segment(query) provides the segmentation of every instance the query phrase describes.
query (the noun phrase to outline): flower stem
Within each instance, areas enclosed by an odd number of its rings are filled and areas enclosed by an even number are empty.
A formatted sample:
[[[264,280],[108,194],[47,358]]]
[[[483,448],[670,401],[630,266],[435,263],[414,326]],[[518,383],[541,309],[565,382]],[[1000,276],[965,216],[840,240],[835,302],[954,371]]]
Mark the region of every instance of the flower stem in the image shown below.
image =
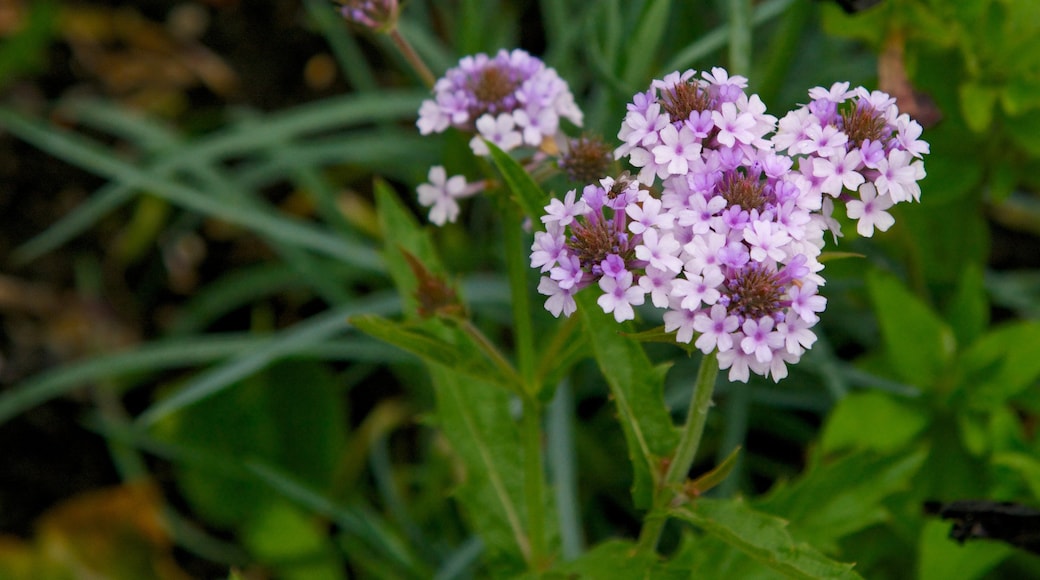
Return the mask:
[[[541,571],[548,562],[546,555],[547,548],[545,530],[545,486],[542,453],[542,431],[541,424],[542,406],[535,396],[528,394],[523,397],[522,431],[524,466],[524,491],[528,514],[528,532],[531,546],[529,567],[533,571]]]
[[[645,550],[655,550],[667,518],[665,511],[676,496],[676,487],[685,480],[692,465],[702,436],[718,373],[717,353],[714,351],[702,358],[697,375],[692,398],[680,439],[666,474],[656,489],[651,511],[647,517],[639,538],[639,548]]]
[[[400,32],[396,26],[388,32],[390,37],[404,58],[406,59],[428,88],[432,89],[436,81],[435,77],[411,45]]]

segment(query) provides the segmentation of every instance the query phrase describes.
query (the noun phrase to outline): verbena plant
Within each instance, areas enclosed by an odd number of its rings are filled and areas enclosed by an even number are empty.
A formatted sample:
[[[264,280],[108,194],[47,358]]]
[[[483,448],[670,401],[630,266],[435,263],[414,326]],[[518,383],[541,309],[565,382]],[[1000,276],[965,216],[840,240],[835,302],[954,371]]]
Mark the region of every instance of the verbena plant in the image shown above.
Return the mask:
[[[510,3],[463,2],[452,11],[438,3],[346,2],[337,15],[324,2],[305,2],[314,24],[325,32],[356,94],[258,118],[246,115],[223,131],[194,139],[98,102],[71,102],[62,112],[133,145],[145,161],[131,164],[106,146],[5,109],[0,124],[21,138],[111,180],[88,203],[19,250],[24,261],[58,246],[140,192],[258,233],[283,260],[231,273],[196,296],[169,336],[128,353],[109,355],[42,375],[0,397],[2,420],[86,382],[104,382],[93,427],[108,437],[126,478],[145,476],[142,451],[172,460],[180,492],[205,522],[237,532],[236,545],[199,533],[169,510],[175,539],[208,558],[241,566],[255,561],[287,577],[511,577],[855,577],[859,575],[979,576],[1012,556],[1001,544],[957,546],[919,512],[923,499],[1032,497],[1040,487],[1034,440],[1015,418],[1039,372],[1040,327],[1028,321],[988,331],[976,198],[944,187],[972,169],[943,163],[925,185],[924,155],[963,141],[958,122],[937,143],[887,94],[857,86],[864,67],[809,68],[793,51],[814,8],[786,1],[726,3],[726,13],[654,0],[630,3],[540,3],[547,33],[544,60],[517,49]],[[761,420],[773,435],[810,428],[784,414],[784,408],[822,414],[836,404],[802,475],[760,497],[739,495],[768,454],[741,451],[750,422]],[[329,306],[320,314],[267,336],[202,334],[216,316],[287,288],[307,290]],[[878,18],[914,62],[935,58],[924,33],[916,46],[907,21],[927,12],[924,2],[890,3],[862,17],[827,16],[827,24],[873,39],[857,18]],[[147,382],[157,370],[212,363],[212,367],[177,384],[132,421],[114,409],[110,394]],[[382,88],[343,19],[391,54],[423,89]],[[341,391],[384,388],[373,370],[386,366],[411,397],[381,399],[349,433]],[[347,164],[374,175],[374,213],[341,210],[332,166]],[[319,221],[301,221],[276,210],[253,192],[286,181],[309,193]],[[615,424],[577,425],[573,398],[578,390],[608,395]],[[413,404],[427,414],[417,457],[392,455],[388,436],[414,417]],[[630,490],[617,522],[598,514],[582,487],[605,493],[616,479]],[[867,352],[855,366],[836,356],[826,332]],[[1030,115],[1036,106],[1009,87],[1009,115]],[[963,227],[926,217],[934,194]],[[939,267],[950,248],[962,248],[963,269]],[[770,44],[752,42],[753,30],[766,23]],[[349,363],[346,377],[333,377],[329,360]],[[432,32],[437,24],[453,32],[449,48]],[[712,458],[701,443],[713,422]],[[700,13],[727,21],[710,30]],[[904,262],[889,257],[894,246],[911,256]],[[911,280],[914,292],[879,264]],[[764,103],[794,103],[779,113]],[[415,218],[417,205],[434,228]]]

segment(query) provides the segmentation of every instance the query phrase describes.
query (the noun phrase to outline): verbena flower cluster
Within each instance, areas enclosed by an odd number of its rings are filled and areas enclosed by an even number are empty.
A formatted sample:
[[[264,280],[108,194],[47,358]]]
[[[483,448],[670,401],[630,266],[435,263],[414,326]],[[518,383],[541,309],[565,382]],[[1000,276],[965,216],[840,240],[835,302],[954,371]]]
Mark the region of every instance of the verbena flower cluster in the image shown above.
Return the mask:
[[[721,369],[729,369],[729,380],[747,381],[751,372],[779,381],[817,338],[811,330],[827,302],[817,291],[822,284],[820,256],[826,231],[841,235],[839,223],[831,216],[837,202],[865,237],[894,223],[887,210],[895,203],[920,199],[919,180],[925,176],[921,156],[929,151],[918,124],[898,112],[891,96],[842,83],[809,91],[811,102],[779,120],[768,114],[759,96],[745,93],[747,80],[716,67],[710,73],[676,72],[653,82],[649,90],[634,96],[617,137],[623,142],[614,153],[638,169],[637,179],[607,177],[550,203],[541,219],[546,231],[536,233],[530,263],[544,274],[537,290],[548,297],[544,306],[555,316],[572,314],[576,308],[573,294],[590,285],[600,288],[599,306],[619,322],[634,318],[634,307],[649,302],[664,310],[665,331],[676,333],[676,341],[693,344],[705,353],[717,351]]]
[[[809,90],[810,101],[779,119],[769,114],[759,96],[746,94],[747,79],[716,67],[709,72],[678,71],[653,82],[647,91],[634,95],[617,136],[622,143],[614,152],[615,159],[627,159],[637,175],[604,176],[549,203],[540,219],[545,229],[535,233],[530,265],[543,273],[537,290],[547,297],[545,308],[557,317],[576,311],[575,293],[592,285],[599,289],[598,305],[619,322],[635,318],[635,307],[648,302],[663,310],[664,329],[707,354],[717,350],[720,368],[729,370],[729,380],[747,381],[752,372],[779,381],[817,339],[812,330],[827,302],[817,291],[824,283],[820,258],[826,234],[843,235],[834,211],[840,206],[864,238],[890,228],[895,221],[887,210],[896,203],[919,200],[928,144],[919,139],[923,128],[899,110],[891,96],[844,83]],[[538,147],[557,136],[561,118],[580,126],[582,116],[565,82],[541,61],[520,50],[465,58],[434,85],[434,99],[423,102],[417,125],[424,135],[454,127],[475,134],[470,144],[476,155],[488,155],[485,139],[508,151],[522,146]],[[457,219],[457,200],[481,189],[437,166],[430,170],[430,182],[419,187],[419,203],[430,208],[430,220],[438,224]],[[605,165],[583,161],[580,154],[558,163],[567,173],[588,176],[588,169]],[[575,152],[595,148],[590,141],[576,141]]]

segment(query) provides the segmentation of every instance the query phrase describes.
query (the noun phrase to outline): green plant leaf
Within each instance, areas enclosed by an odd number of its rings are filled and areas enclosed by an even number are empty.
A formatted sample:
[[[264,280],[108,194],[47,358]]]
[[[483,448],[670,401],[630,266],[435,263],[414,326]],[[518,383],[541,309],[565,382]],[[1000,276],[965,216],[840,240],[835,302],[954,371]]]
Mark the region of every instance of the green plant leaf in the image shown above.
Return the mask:
[[[663,374],[656,370],[638,342],[619,334],[626,327],[619,325],[596,304],[596,296],[589,292],[582,292],[575,296],[585,324],[585,330],[600,368],[608,384],[621,421],[634,471],[633,497],[637,508],[650,506],[652,487],[660,476],[661,460],[672,453],[678,441],[678,434],[663,399]]]
[[[715,500],[703,498],[698,500],[691,506],[673,510],[672,515],[695,526],[733,546],[767,567],[794,578],[819,579],[853,579],[861,577],[853,570],[853,564],[841,563],[828,558],[807,544],[797,542],[787,530],[787,522],[777,517],[753,510],[742,500]]]
[[[361,315],[350,319],[351,324],[363,332],[414,354],[427,362],[441,365],[452,369],[459,374],[475,379],[480,379],[516,392],[523,392],[520,380],[516,373],[508,374],[501,368],[495,365],[484,356],[471,341],[467,341],[462,333],[452,333],[454,343],[439,337],[449,334],[449,329],[434,320],[420,325],[396,322],[374,315]],[[435,324],[440,328],[432,328]]]
[[[493,162],[500,172],[518,204],[532,221],[533,227],[542,228],[540,218],[545,212],[544,208],[549,201],[549,197],[522,166],[507,153],[503,151],[491,142],[487,143]]]
[[[893,517],[888,508],[888,500],[894,495],[912,488],[927,457],[927,449],[916,448],[895,456],[881,456],[872,452],[858,452],[833,460],[826,460],[821,453],[814,453],[810,459],[810,464],[803,476],[792,482],[779,484],[764,498],[755,502],[755,508],[771,513],[781,514],[790,521],[792,530],[815,547],[827,553],[836,553],[842,539],[876,524],[891,521]]]
[[[994,108],[998,96],[997,89],[974,82],[966,82],[960,85],[959,90],[962,116],[970,129],[978,134],[987,130],[992,125]]]
[[[608,578],[643,579],[648,580],[661,578],[659,564],[655,555],[647,551],[637,550],[634,543],[622,540],[608,540],[597,545],[579,558],[552,570],[547,578],[586,578],[590,579]]]
[[[663,38],[661,31],[666,29],[672,0],[650,0],[644,4],[635,30],[630,38],[631,46],[638,46],[639,50],[627,50],[627,58],[622,76],[622,80],[628,88],[636,87],[648,81],[652,74],[651,66],[657,55],[658,48]]]
[[[957,361],[961,379],[959,385],[968,398],[970,404],[976,408],[984,409],[1003,404],[1007,400],[1033,385],[1040,375],[1040,323],[1030,321],[1009,324],[994,330],[978,339]]]
[[[989,302],[986,295],[984,278],[982,269],[979,265],[971,262],[964,264],[955,294],[946,309],[947,313],[946,317],[960,345],[970,345],[984,332],[989,320]]]
[[[278,577],[290,580],[312,580],[345,578],[344,564],[318,522],[287,502],[279,502],[258,507],[251,515],[242,533],[243,542],[257,560],[276,571]]]
[[[443,269],[429,234],[419,223],[413,214],[401,201],[395,192],[383,180],[375,180],[374,187],[377,212],[384,243],[383,257],[387,268],[400,294],[406,316],[411,318],[417,316],[419,307],[416,292],[419,282],[404,252],[410,253],[429,271],[435,274],[443,274]]]
[[[982,577],[995,566],[1013,554],[1014,548],[1001,543],[981,541],[959,544],[949,537],[950,522],[930,521],[924,525],[919,540],[917,577],[921,580],[946,580],[952,578],[971,580]]]
[[[868,274],[867,283],[870,296],[880,324],[886,355],[892,369],[900,379],[922,387],[931,385],[948,365],[955,349],[955,340],[952,332],[936,315],[932,310],[909,291],[895,277],[875,270]]]
[[[523,470],[519,430],[509,411],[510,394],[485,382],[466,377],[447,368],[434,365],[429,368],[437,399],[435,421],[447,437],[462,463],[463,479],[454,497],[462,504],[466,516],[487,547],[488,558],[498,566],[500,571],[512,570],[518,572],[530,550],[529,536],[525,527],[526,507],[523,492]]]
[[[881,453],[890,453],[908,445],[925,429],[929,421],[929,411],[907,400],[888,393],[874,390],[849,394],[843,398],[828,416],[821,440],[821,448],[826,453],[844,449],[869,450]]]

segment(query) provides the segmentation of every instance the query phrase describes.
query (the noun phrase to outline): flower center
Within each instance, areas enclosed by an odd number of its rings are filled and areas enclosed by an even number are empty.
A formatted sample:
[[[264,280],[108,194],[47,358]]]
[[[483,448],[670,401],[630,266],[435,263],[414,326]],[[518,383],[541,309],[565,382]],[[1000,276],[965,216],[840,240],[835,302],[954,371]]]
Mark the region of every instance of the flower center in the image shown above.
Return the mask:
[[[606,174],[613,160],[612,151],[600,137],[583,134],[580,138],[569,140],[568,152],[560,156],[559,166],[571,181],[585,184],[594,182]]]
[[[510,71],[498,66],[491,65],[485,68],[479,72],[477,77],[470,80],[469,87],[477,101],[473,109],[471,119],[476,119],[485,113],[496,114],[503,111],[512,109],[515,104],[509,101],[521,82]]]
[[[687,120],[693,111],[700,112],[711,108],[711,99],[708,93],[696,82],[681,82],[662,92],[660,101],[663,109],[668,112],[673,122]]]
[[[723,293],[729,297],[728,310],[744,320],[749,319],[757,320],[765,316],[773,316],[785,306],[784,301],[787,288],[781,282],[779,273],[769,271],[762,266],[756,263],[741,270],[725,282]]]
[[[881,141],[883,137],[888,137],[885,120],[877,111],[869,107],[857,106],[841,112],[843,124],[843,131],[848,135],[849,143],[858,146],[868,139],[872,141]]]
[[[610,255],[619,255],[627,264],[634,256],[634,250],[630,247],[627,236],[618,232],[614,220],[605,218],[599,215],[595,215],[591,221],[581,220],[572,226],[572,234],[569,245],[575,251],[578,256],[582,269],[589,271],[598,266]]]
[[[738,205],[746,211],[757,210],[761,211],[765,205],[767,201],[763,182],[756,178],[734,171],[725,173],[717,186],[718,193],[726,199],[729,206]]]

